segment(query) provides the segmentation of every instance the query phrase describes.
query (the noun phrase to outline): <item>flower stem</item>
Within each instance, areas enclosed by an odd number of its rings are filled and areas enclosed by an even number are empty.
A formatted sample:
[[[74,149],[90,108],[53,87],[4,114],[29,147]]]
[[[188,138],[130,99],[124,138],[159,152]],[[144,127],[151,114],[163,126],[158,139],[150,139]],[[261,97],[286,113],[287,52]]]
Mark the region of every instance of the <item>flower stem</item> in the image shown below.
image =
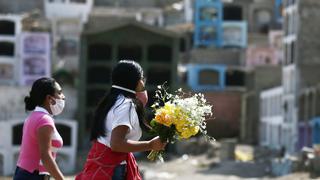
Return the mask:
[[[158,159],[161,161],[163,161],[162,155],[163,153],[163,151],[156,151],[152,150],[147,157],[149,160],[154,161]]]

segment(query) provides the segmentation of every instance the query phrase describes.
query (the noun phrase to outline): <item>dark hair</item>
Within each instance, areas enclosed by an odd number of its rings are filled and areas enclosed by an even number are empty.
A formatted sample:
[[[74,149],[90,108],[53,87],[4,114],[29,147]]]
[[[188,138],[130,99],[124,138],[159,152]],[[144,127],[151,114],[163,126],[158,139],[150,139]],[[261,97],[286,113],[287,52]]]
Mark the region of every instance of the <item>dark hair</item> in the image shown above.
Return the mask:
[[[99,103],[95,111],[93,119],[93,123],[91,129],[91,135],[90,140],[94,140],[101,136],[106,137],[105,120],[107,115],[112,106],[114,105],[117,100],[117,98],[120,94],[128,98],[131,98],[135,106],[136,111],[138,115],[140,125],[143,130],[147,130],[147,127],[144,116],[144,108],[141,102],[135,98],[135,94],[123,90],[112,88],[102,99]],[[139,80],[143,79],[143,71],[141,67],[137,62],[129,60],[120,60],[117,65],[113,68],[111,76],[112,85],[116,85],[135,91],[136,85],[137,87]]]
[[[44,77],[35,81],[32,86],[30,93],[29,91],[29,96],[26,96],[24,99],[25,105],[25,109],[26,111],[30,111],[34,110],[36,106],[40,106],[43,105],[44,102],[47,95],[54,95],[55,91],[55,83],[56,81],[52,78]]]

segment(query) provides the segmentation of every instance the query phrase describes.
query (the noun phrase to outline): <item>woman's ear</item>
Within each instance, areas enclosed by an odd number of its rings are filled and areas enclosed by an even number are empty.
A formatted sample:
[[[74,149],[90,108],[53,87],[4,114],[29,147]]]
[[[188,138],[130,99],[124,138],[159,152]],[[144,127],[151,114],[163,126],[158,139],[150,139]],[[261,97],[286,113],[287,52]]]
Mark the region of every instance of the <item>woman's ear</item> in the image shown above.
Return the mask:
[[[51,95],[46,95],[45,102],[43,103],[50,105],[54,105],[56,103],[54,99],[54,97],[53,99]]]

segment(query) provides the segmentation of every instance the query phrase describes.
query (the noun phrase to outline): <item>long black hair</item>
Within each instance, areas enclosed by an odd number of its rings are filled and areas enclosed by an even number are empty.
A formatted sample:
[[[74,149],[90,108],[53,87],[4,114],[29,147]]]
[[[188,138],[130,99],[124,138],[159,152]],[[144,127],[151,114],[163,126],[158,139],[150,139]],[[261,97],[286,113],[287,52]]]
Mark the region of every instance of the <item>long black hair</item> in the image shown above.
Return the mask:
[[[29,91],[29,96],[26,96],[24,99],[25,105],[25,109],[26,111],[30,111],[34,110],[36,106],[42,106],[44,102],[47,95],[54,95],[56,89],[55,85],[56,81],[52,78],[44,77],[35,81],[32,86],[30,93]]]
[[[105,120],[107,115],[112,106],[114,105],[117,100],[117,98],[120,94],[128,98],[132,99],[138,116],[140,125],[143,130],[147,130],[147,124],[145,118],[144,108],[141,102],[135,98],[135,94],[123,90],[112,88],[102,99],[99,103],[96,109],[94,114],[90,140],[95,140],[101,136],[106,137]],[[141,67],[137,62],[128,60],[120,60],[117,65],[113,68],[111,76],[112,85],[116,85],[135,91],[139,81],[143,78],[143,71]]]

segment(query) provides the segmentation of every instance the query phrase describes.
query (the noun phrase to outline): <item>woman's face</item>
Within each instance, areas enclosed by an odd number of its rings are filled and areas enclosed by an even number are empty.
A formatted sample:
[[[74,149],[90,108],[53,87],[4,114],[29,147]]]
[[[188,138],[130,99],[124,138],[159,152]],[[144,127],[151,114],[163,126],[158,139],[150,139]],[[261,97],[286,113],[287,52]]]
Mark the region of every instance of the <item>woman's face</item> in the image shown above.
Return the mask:
[[[135,90],[136,92],[140,92],[145,90],[145,81],[146,80],[142,79],[138,81],[138,84]]]
[[[50,105],[54,105],[56,104],[56,100],[54,99],[65,99],[65,95],[63,94],[61,86],[56,82],[55,81],[54,94],[52,95],[47,95],[46,99],[44,103],[44,106],[48,111],[51,115],[52,113],[50,107]]]
[[[56,82],[55,83],[55,89],[54,98],[59,99],[65,99],[65,95],[63,94],[61,86]]]

